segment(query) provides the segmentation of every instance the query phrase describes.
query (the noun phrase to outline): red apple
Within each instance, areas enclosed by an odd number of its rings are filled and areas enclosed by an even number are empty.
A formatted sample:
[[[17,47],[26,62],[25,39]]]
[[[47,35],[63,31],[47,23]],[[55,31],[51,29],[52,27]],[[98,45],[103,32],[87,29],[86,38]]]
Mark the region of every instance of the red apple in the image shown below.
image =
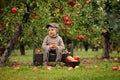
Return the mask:
[[[68,56],[67,55],[66,60],[70,62],[74,61],[74,58],[72,56]]]
[[[38,48],[35,52],[36,54],[40,54],[41,50],[39,49]]]
[[[36,66],[32,68],[35,72],[36,71],[38,70],[38,66],[37,68]]]
[[[3,26],[2,22],[1,24],[0,22],[0,28],[4,27]]]
[[[0,9],[0,13],[3,13],[3,9]]]
[[[0,70],[2,70],[2,67],[0,67]]]
[[[40,17],[36,15],[33,16],[34,19],[38,19]]]
[[[84,66],[85,69],[89,69],[90,67],[86,65],[87,66]]]
[[[97,69],[99,67],[97,65],[93,65],[95,66],[93,67]]]
[[[109,60],[106,58],[104,58],[104,61],[107,62]]]
[[[66,28],[64,27],[62,27],[62,31],[66,31]]]
[[[114,67],[113,65],[112,70],[117,70],[119,68],[115,66]]]
[[[20,69],[20,66],[16,66],[15,65],[14,70],[16,70]]]
[[[77,37],[78,40],[83,40],[81,41],[85,40],[84,36],[79,34]]]
[[[76,1],[72,1],[68,3],[68,4],[72,6],[72,7],[76,5]]]
[[[81,57],[77,56],[72,57],[75,59],[73,60],[78,60],[79,62],[80,58]]]
[[[69,21],[69,17],[68,16],[64,16],[63,19],[65,21]]]
[[[15,7],[14,6],[11,10],[12,13],[16,13],[17,12],[17,8]]]
[[[47,66],[48,71],[49,70],[52,70],[52,67],[51,66]]]
[[[65,24],[66,25],[70,26],[71,24],[71,22],[70,21],[66,21]]]

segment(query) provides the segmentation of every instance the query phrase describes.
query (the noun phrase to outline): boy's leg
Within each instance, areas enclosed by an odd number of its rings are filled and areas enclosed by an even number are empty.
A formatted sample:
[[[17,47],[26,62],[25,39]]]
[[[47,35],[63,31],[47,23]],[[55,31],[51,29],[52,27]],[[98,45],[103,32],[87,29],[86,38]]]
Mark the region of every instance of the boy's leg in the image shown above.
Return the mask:
[[[50,48],[46,48],[45,50],[44,48],[43,57],[43,66],[47,66],[48,65],[48,61]]]
[[[61,59],[62,57],[62,53],[63,49],[58,49],[60,48],[56,49],[56,67],[57,65],[60,66]]]

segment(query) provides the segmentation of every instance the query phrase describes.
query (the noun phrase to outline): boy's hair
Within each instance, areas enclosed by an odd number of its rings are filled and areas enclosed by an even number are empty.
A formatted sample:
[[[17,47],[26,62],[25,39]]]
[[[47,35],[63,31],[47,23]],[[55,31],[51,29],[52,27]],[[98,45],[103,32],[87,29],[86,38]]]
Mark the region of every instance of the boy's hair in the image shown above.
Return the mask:
[[[60,28],[58,24],[56,23],[50,23],[45,27],[49,28],[50,27],[54,27],[58,29],[59,31]]]

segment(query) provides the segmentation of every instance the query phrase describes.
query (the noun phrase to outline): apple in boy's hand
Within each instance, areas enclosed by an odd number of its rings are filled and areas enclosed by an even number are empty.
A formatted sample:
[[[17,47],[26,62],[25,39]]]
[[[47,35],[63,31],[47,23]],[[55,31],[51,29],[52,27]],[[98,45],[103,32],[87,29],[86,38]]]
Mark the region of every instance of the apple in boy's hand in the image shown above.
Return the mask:
[[[57,48],[59,46],[56,44],[52,44],[48,46],[51,48]]]

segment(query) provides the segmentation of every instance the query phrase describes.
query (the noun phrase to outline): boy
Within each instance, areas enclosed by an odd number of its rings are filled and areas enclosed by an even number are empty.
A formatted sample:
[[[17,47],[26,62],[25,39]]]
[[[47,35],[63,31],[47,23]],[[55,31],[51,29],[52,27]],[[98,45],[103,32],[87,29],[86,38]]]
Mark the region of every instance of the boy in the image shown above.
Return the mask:
[[[64,49],[65,48],[64,45],[62,38],[58,35],[59,29],[60,28],[58,24],[56,23],[51,23],[46,26],[48,30],[48,34],[45,38],[42,45],[43,51],[44,49],[43,56],[43,66],[47,66],[48,65],[47,62],[48,64],[49,52],[51,51],[55,51],[56,53],[56,66],[60,66],[61,56],[62,58],[62,52]]]

